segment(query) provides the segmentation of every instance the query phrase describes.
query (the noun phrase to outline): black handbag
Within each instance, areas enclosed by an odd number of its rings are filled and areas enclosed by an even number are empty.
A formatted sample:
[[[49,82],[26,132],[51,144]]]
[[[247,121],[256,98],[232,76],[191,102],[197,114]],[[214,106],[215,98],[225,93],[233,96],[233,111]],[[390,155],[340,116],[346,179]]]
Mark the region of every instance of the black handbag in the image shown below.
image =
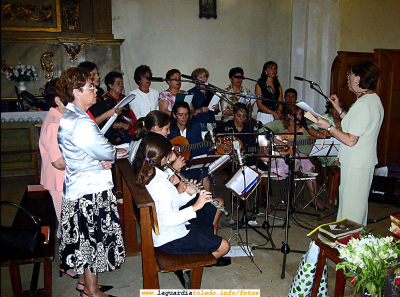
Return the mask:
[[[18,258],[18,259],[31,256],[35,254],[37,250],[42,247],[45,240],[45,236],[41,232],[41,220],[33,215],[21,206],[13,202],[9,201],[1,201],[1,205],[6,204],[12,205],[22,210],[31,218],[33,222],[32,226],[27,226],[23,228],[18,228],[2,226],[1,227],[0,241],[2,250],[1,256],[1,260]]]

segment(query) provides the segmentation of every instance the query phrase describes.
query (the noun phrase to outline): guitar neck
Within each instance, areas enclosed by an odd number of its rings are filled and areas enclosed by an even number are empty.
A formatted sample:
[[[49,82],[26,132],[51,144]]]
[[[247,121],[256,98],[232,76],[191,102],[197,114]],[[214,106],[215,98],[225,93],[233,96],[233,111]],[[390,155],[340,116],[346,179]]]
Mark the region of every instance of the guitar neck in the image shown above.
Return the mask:
[[[263,152],[266,147],[262,146],[258,146],[260,147],[247,147],[247,152],[250,153],[254,153]]]
[[[214,144],[210,141],[208,141],[204,142],[197,143],[185,145],[179,147],[179,152],[190,151],[196,149],[204,148],[205,147],[209,147],[213,145]]]
[[[313,144],[315,143],[317,139],[299,139],[301,140],[296,140],[296,145],[306,145]],[[290,146],[293,146],[293,142],[295,141],[290,141],[286,143],[288,144],[286,145]]]

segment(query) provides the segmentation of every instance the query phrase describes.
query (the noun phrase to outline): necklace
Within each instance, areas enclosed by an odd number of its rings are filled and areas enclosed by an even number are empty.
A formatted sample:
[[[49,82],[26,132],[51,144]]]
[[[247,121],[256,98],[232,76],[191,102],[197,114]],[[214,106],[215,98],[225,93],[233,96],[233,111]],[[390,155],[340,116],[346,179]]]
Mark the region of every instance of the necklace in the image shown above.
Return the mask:
[[[361,98],[363,96],[372,90],[366,90],[361,92],[360,91],[361,95],[357,97],[357,99]]]
[[[174,92],[170,89],[168,89],[169,92],[174,95],[177,95],[178,92]]]

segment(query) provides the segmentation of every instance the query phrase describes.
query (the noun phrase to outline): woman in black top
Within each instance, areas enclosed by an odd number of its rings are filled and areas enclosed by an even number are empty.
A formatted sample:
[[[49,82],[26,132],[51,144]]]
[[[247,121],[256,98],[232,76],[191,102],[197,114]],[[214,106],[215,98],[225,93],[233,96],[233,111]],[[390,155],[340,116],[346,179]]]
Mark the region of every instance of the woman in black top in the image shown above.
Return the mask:
[[[262,73],[255,88],[255,92],[259,97],[267,99],[271,99],[275,101],[283,101],[283,95],[282,88],[277,77],[277,71],[278,67],[276,63],[272,61],[269,61],[264,64]],[[259,99],[258,98],[257,103],[258,109],[257,120],[265,124],[274,120],[281,118],[282,114],[282,107],[280,104],[270,101]]]

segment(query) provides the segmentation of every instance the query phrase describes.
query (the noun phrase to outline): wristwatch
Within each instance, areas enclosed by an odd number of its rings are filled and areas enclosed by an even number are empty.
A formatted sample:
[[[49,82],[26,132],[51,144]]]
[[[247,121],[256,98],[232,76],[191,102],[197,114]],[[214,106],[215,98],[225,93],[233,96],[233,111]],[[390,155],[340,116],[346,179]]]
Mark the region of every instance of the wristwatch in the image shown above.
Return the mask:
[[[341,116],[341,114],[345,111],[343,109],[337,114],[340,116]]]
[[[327,130],[330,134],[331,129],[333,126],[334,125],[330,125],[327,129]]]

